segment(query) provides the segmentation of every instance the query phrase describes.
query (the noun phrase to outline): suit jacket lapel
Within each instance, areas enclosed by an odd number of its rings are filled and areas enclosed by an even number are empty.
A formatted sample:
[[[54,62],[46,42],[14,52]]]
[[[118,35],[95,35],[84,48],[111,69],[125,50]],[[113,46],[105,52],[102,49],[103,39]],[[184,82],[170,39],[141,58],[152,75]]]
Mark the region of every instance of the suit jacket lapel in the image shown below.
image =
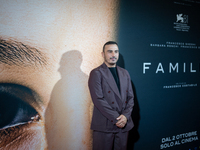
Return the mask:
[[[114,78],[112,74],[104,62],[102,65],[101,72],[103,76],[104,77],[111,88],[120,99],[121,99],[121,95],[120,94],[116,83]],[[121,80],[120,83],[121,84]],[[121,89],[121,85],[120,86]]]

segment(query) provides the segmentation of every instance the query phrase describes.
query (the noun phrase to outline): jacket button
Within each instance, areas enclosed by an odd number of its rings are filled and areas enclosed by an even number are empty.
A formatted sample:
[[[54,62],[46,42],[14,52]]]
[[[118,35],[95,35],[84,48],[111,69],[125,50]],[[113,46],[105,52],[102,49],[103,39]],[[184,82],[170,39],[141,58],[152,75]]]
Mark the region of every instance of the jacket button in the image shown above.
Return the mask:
[[[124,102],[127,103],[127,101]]]
[[[128,90],[125,91],[128,92]]]
[[[110,121],[113,122],[113,120]]]
[[[110,91],[107,92],[110,93]]]
[[[114,102],[111,103],[114,104]]]

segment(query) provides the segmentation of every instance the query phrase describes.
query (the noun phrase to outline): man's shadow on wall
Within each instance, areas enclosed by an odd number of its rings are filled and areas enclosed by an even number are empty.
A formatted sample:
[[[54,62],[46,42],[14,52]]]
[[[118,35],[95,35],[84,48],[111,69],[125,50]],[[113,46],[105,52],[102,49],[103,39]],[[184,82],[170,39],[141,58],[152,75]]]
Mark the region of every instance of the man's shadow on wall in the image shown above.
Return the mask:
[[[91,111],[90,113],[91,101],[89,91],[87,87],[88,76],[81,70],[82,55],[79,51],[75,50],[71,50],[63,54],[60,61],[60,66],[58,70],[61,76],[61,78],[55,85],[52,91],[49,104],[48,104],[45,115],[45,124],[46,134],[48,145],[48,149],[81,149],[82,143],[88,148],[91,144],[90,118]],[[76,139],[76,142],[72,141]]]
[[[129,150],[134,150],[134,144],[139,140],[140,136],[138,131],[140,116],[140,110],[138,101],[137,96],[136,90],[134,85],[132,81],[131,81],[134,94],[134,105],[133,110],[131,116],[133,120],[134,124],[134,125],[133,129],[129,131],[128,143],[127,148]],[[117,65],[123,68],[125,68],[125,65],[123,57],[120,53],[119,56],[119,61],[118,59]]]

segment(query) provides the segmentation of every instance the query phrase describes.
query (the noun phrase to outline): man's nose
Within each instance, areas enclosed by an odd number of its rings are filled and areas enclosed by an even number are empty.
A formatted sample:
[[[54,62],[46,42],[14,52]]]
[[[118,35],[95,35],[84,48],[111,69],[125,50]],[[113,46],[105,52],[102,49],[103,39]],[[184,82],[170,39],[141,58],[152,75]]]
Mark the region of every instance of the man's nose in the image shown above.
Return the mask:
[[[112,56],[115,56],[115,52],[112,52]]]

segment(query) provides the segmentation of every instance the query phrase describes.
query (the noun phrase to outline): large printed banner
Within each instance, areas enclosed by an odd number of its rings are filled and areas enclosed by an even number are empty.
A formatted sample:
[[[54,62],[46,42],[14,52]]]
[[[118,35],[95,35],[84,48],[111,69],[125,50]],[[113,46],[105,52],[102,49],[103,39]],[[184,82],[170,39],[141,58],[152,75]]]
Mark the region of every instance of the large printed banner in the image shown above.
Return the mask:
[[[61,150],[65,149],[74,150],[92,150],[92,132],[90,128],[90,124],[93,106],[87,85],[89,72],[103,62],[101,55],[102,47],[105,42],[112,40],[119,42],[120,56],[118,64],[128,70],[131,76],[135,95],[135,104],[132,115],[135,126],[129,133],[128,150],[200,150],[200,99],[200,29],[200,3],[196,0],[87,0],[2,0],[0,4],[0,150],[20,150],[24,149],[41,150],[45,149],[54,150]]]
[[[99,1],[93,0],[88,0],[84,1],[80,0],[1,0],[0,5],[0,150],[67,150],[91,150],[92,139],[90,127],[91,113],[93,107],[90,96],[87,83],[89,74],[91,70],[101,64],[103,60],[101,56],[102,46],[105,42],[116,39],[116,31],[115,26],[117,19],[118,1],[112,0],[103,0]]]
[[[120,13],[118,39],[120,47],[121,57],[119,64],[127,69],[130,73],[136,93],[136,104],[134,108],[133,116],[136,125],[130,136],[129,147],[135,150],[196,150],[200,149],[200,99],[200,38],[200,2],[195,0],[175,0],[171,1],[141,0],[133,0],[131,1],[121,1],[120,8]],[[134,140],[134,145],[132,144]]]

